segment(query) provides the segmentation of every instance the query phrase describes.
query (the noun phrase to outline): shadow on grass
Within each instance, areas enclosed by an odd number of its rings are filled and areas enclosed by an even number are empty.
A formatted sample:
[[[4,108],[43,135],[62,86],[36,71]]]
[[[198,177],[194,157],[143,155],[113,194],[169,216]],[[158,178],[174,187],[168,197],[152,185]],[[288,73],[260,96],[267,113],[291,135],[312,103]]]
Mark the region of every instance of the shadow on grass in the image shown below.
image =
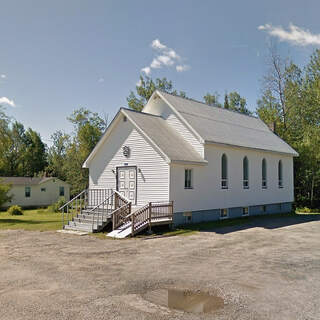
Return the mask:
[[[268,229],[274,229],[304,223],[315,221],[320,221],[320,214],[306,214],[288,213],[286,214],[273,214],[238,218],[192,224],[188,224],[180,226],[171,230],[167,227],[161,227],[153,228],[154,233],[153,238],[164,236],[189,235],[198,232],[214,232],[220,234],[225,234],[239,231],[257,227]]]

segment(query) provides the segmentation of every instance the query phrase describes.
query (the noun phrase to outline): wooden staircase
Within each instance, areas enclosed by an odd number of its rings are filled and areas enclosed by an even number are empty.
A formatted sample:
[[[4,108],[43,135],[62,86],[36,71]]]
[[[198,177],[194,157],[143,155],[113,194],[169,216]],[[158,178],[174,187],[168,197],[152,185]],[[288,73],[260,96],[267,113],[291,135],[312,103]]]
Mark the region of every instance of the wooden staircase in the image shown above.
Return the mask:
[[[100,232],[111,222],[114,230],[106,235],[114,238],[124,238],[128,236],[133,236],[142,231],[155,225],[166,224],[172,224],[173,220],[173,202],[151,202],[144,206],[132,212],[132,202],[116,191],[111,189],[87,189],[82,192],[60,208],[62,213],[63,229],[69,230],[89,232]]]

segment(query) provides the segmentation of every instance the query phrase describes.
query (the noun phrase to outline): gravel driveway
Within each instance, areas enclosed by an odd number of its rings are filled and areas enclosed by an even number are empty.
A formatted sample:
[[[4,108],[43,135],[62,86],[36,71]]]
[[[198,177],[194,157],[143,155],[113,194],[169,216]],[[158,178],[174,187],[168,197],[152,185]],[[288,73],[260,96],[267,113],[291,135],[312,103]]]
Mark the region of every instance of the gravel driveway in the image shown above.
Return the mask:
[[[265,220],[260,224],[251,224],[218,229],[189,236],[179,236],[163,238],[146,238],[122,240],[102,240],[92,236],[78,236],[52,232],[0,231],[0,319],[132,319],[286,319],[320,319],[320,223],[319,216],[304,216],[297,218],[289,217]],[[146,300],[147,292],[171,288],[204,292],[224,298],[224,307],[212,313],[197,315],[167,308]]]

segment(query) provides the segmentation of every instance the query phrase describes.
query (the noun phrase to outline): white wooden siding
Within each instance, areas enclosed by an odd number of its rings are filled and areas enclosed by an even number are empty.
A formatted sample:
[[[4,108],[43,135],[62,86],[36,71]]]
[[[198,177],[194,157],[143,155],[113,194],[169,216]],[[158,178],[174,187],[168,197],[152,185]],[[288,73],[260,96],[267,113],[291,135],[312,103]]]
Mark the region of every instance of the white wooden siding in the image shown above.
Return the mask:
[[[137,205],[141,206],[150,201],[168,201],[169,197],[169,166],[165,161],[133,126],[128,119],[125,123],[122,116],[121,119],[113,130],[108,138],[97,153],[89,165],[89,184],[90,188],[116,188],[116,167],[125,165],[132,166],[137,166]],[[123,154],[122,147],[127,145],[130,149],[130,157],[126,158]]]
[[[161,99],[157,98],[156,100],[149,102],[143,110],[143,112],[158,115],[164,118],[170,126],[176,130],[201,156],[204,157],[204,147],[194,135],[177,117],[173,110]]]
[[[174,212],[237,207],[243,207],[257,205],[287,202],[291,202],[294,200],[293,179],[293,160],[292,156],[286,156],[278,154],[251,150],[247,150],[239,148],[206,145],[206,158],[208,161],[208,166],[194,166],[170,165],[170,199],[175,201]],[[224,152],[227,156],[228,162],[228,189],[221,189],[221,157]],[[247,156],[249,163],[249,189],[243,189],[243,177],[242,164],[244,156]],[[193,189],[184,189],[184,168],[193,168]],[[262,160],[264,157],[267,162],[267,189],[262,189]],[[278,162],[281,158],[283,165],[283,188],[278,188]]]

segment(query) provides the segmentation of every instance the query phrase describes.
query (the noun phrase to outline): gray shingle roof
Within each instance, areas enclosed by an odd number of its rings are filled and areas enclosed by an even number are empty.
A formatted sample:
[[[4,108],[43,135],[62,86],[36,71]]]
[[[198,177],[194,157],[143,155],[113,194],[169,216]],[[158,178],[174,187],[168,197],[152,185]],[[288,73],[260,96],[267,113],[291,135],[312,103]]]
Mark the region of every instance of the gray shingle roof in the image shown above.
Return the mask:
[[[0,182],[1,180],[4,182],[8,184],[17,185],[37,185],[46,181],[53,179],[53,177],[0,177]]]
[[[179,135],[168,125],[164,119],[158,116],[122,108],[124,114],[136,124],[161,150],[171,161],[188,161],[193,162],[206,163],[202,157],[196,152],[192,146]]]
[[[157,91],[186,121],[201,137],[205,142],[209,142],[237,146],[289,154],[297,156],[297,152],[279,137],[271,131],[265,123],[259,118],[242,114],[238,112],[227,110],[222,108],[214,107],[205,104],[191,99],[187,99],[169,94],[161,91]]]

